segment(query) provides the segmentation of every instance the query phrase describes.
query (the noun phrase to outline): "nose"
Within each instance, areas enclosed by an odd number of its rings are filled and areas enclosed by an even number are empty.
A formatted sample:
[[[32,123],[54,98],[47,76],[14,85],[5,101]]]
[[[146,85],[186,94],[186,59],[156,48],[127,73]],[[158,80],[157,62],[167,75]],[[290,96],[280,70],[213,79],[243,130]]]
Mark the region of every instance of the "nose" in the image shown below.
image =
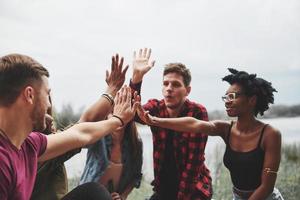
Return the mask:
[[[173,89],[172,84],[168,84],[166,88],[167,91],[171,91]]]
[[[230,101],[226,100],[225,103],[225,107],[228,107],[231,103],[232,105],[232,101]]]

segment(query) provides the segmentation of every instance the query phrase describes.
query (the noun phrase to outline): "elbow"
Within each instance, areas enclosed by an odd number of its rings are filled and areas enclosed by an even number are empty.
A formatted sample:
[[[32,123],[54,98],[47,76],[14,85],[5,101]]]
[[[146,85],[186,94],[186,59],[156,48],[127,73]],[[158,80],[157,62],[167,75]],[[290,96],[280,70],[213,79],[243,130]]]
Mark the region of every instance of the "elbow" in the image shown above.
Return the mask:
[[[75,138],[74,140],[77,148],[80,147],[82,147],[92,143],[93,142],[93,138],[91,134],[88,134],[83,126],[80,125],[82,124],[77,124],[73,126],[72,129],[75,129],[71,131],[73,132],[72,135],[73,133]]]
[[[264,187],[263,185],[263,189],[265,196],[264,194],[265,198],[266,198],[273,193],[274,187],[274,185],[268,185],[270,186],[265,185]]]
[[[272,195],[272,193],[274,189],[274,187],[266,189],[265,193],[266,199],[271,193]]]

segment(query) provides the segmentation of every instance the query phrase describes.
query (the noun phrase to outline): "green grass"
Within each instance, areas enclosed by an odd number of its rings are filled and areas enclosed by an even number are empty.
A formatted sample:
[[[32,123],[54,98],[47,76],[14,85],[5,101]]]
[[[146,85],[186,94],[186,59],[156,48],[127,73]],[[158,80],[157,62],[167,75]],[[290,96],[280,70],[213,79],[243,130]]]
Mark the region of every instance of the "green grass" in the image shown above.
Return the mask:
[[[280,168],[278,175],[276,187],[279,189],[285,199],[292,200],[299,200],[300,196],[300,143],[296,144],[288,145],[283,145],[282,152],[282,158]]]
[[[148,182],[143,179],[141,183],[141,184],[140,188],[136,189],[136,188],[130,193],[127,199],[128,200],[141,200],[139,199],[143,200],[147,198],[151,198],[149,197],[151,196],[153,192],[152,191],[152,187],[149,182]]]
[[[292,200],[299,200],[300,194],[300,143],[296,144],[283,145],[282,150],[282,155],[281,162],[276,183],[276,186],[282,194],[285,199]],[[215,169],[212,173],[213,181],[213,191],[214,189],[213,199],[218,200],[225,200],[232,199],[231,188],[232,190],[232,185],[229,172],[225,167],[222,162],[223,150],[220,146],[216,146],[214,154],[215,158],[213,159],[212,163]],[[138,189],[134,189],[128,197],[127,200],[143,200],[150,197],[152,193],[152,187],[149,183],[142,179],[141,187]],[[69,189],[71,189],[78,184],[79,178],[74,178],[69,180]]]

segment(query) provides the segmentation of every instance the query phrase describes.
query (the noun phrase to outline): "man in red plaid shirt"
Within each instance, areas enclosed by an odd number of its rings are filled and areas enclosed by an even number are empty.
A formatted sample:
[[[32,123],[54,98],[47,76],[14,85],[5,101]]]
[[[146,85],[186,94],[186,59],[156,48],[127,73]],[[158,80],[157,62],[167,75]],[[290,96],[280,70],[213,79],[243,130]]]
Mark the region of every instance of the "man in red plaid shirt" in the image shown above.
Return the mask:
[[[154,172],[154,179],[152,183],[154,192],[150,200],[186,200],[193,199],[206,200],[211,199],[212,194],[212,190],[210,173],[204,163],[205,159],[204,152],[207,140],[207,135],[191,133],[187,132],[183,133],[177,133],[172,130],[151,126],[151,130],[153,137],[153,150]],[[165,118],[170,117],[178,117],[189,116],[208,121],[207,111],[204,106],[188,100],[187,97],[191,90],[190,81],[191,83],[191,75],[189,70],[182,63],[171,63],[166,65],[163,75],[163,85],[162,92],[164,98],[161,100],[151,99],[142,107],[152,115]],[[140,49],[139,53],[134,52],[133,69],[133,75],[130,84],[131,88],[140,94],[140,91],[143,77],[154,65],[154,61],[149,61],[151,54],[151,49]],[[142,123],[138,116],[135,120]]]

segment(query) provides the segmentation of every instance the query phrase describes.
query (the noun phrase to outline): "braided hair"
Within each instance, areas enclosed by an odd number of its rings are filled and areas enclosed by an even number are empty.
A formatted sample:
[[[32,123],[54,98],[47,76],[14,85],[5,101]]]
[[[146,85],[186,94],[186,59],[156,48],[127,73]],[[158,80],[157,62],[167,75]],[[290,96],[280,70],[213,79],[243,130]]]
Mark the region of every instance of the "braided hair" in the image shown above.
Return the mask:
[[[231,85],[236,83],[242,86],[244,94],[249,97],[255,95],[257,98],[256,107],[255,105],[254,112],[254,113],[256,117],[258,113],[261,115],[263,115],[265,111],[269,109],[269,104],[273,104],[274,102],[274,97],[273,92],[277,92],[277,91],[274,87],[273,89],[271,82],[269,82],[261,78],[256,77],[256,74],[248,74],[247,72],[243,71],[239,71],[235,69],[231,68],[228,68],[229,72],[231,72],[231,74],[224,77],[222,80],[227,82]]]

